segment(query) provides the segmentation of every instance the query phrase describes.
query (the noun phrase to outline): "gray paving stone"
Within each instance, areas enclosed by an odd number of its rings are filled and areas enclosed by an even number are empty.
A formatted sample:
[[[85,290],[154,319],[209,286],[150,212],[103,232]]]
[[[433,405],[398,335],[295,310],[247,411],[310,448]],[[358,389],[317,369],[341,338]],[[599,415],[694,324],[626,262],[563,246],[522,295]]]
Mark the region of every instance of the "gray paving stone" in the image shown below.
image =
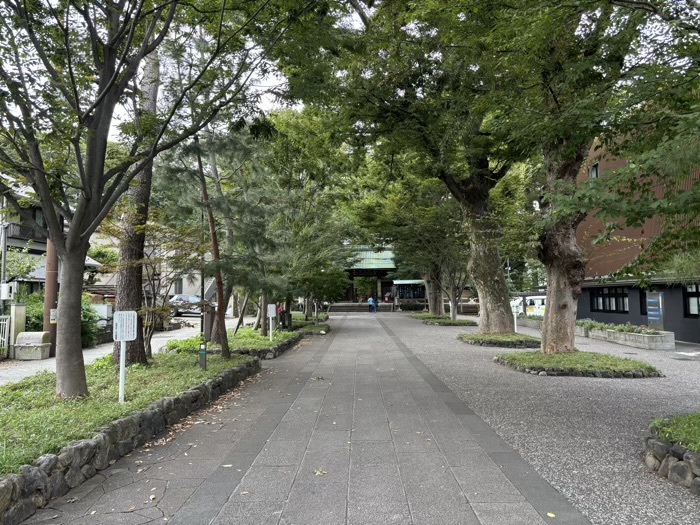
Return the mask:
[[[283,502],[252,502],[250,503],[227,503],[210,525],[278,525],[284,504]]]
[[[245,475],[240,483],[234,491],[231,498],[233,502],[276,501],[282,501],[286,500],[296,473],[296,468],[292,467],[261,467],[253,466]]]
[[[342,525],[346,524],[347,504],[347,483],[337,482],[319,482],[309,484],[295,485],[281,516],[280,525]]]
[[[393,442],[389,441],[358,441],[356,440],[352,442],[351,459],[353,465],[398,465]]]
[[[535,510],[529,503],[475,503],[471,505],[482,525],[544,525],[547,523]]]
[[[314,430],[310,438],[308,445],[308,450],[311,451],[336,450],[349,450],[350,446],[350,431],[340,430]]]
[[[354,424],[352,432],[352,440],[365,441],[386,441],[392,439],[392,434],[390,431],[388,423],[379,424],[378,422],[377,426],[361,424]]]
[[[524,501],[523,497],[515,487],[495,464],[489,465],[477,465],[469,467],[452,467],[452,471],[467,498],[470,503],[479,502],[515,502]]]
[[[303,441],[270,441],[265,444],[262,450],[253,463],[256,466],[290,466],[299,465],[303,458],[306,449],[307,443]]]
[[[350,460],[350,451],[346,449],[327,449],[325,450],[311,450],[306,453],[301,463],[295,479],[295,484],[313,483],[322,482],[343,482],[347,483]]]

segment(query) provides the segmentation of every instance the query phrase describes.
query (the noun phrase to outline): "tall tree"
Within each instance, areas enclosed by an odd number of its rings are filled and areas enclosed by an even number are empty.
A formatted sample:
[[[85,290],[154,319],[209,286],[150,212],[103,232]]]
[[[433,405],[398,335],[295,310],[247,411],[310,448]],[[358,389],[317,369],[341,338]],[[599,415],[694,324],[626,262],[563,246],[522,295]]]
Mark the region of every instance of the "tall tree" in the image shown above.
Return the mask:
[[[119,254],[120,262],[117,276],[116,311],[139,311],[144,304],[143,287],[146,232],[145,228],[149,217],[149,207],[153,174],[153,160],[151,160],[134,180],[132,187],[127,192],[128,204],[122,216],[122,234],[120,238]],[[139,107],[135,108],[139,118],[135,120],[135,125],[148,128],[155,121],[157,109],[158,93],[160,82],[160,63],[157,50],[144,59],[143,79],[140,87],[141,95],[138,99]],[[144,317],[139,315],[137,335],[136,339],[126,343],[126,365],[148,362],[144,334]],[[115,363],[119,363],[121,343],[115,343],[113,354]]]
[[[542,169],[546,178],[545,195],[540,204],[543,218],[537,256],[547,269],[547,305],[542,332],[542,351],[546,353],[575,351],[574,333],[578,302],[586,268],[585,256],[576,239],[576,229],[586,215],[579,210],[562,208],[557,204],[561,197],[575,193],[577,179],[596,137],[606,129],[610,104],[620,83],[632,70],[627,62],[640,33],[641,16],[623,12],[605,2],[583,1],[565,5],[553,5],[547,2],[524,0],[502,11],[491,42],[502,54],[500,66],[511,87],[504,91],[502,102],[509,111],[509,118],[499,123],[508,130],[512,140],[542,159]]]
[[[225,107],[235,102],[253,68],[265,61],[268,46],[280,39],[293,19],[314,3],[292,6],[266,1],[222,3],[199,6],[176,2],[150,3],[127,1],[107,6],[98,1],[68,2],[1,0],[0,5],[0,29],[3,43],[0,47],[0,168],[13,178],[0,180],[0,191],[25,219],[34,222],[12,189],[13,184],[30,185],[43,210],[48,228],[33,224],[51,238],[62,264],[57,343],[57,396],[70,398],[88,395],[80,338],[80,305],[83,267],[91,236],[133,180],[158,155],[199,132]],[[134,81],[144,59],[158,49],[168,37],[176,45],[191,36],[193,28],[206,28],[215,42],[205,63],[196,63],[185,74],[190,81],[166,100],[151,134],[126,119],[120,126],[120,151],[108,151],[109,134],[115,132],[115,111],[135,95]],[[211,88],[210,78],[221,65],[238,64],[236,72]],[[253,28],[265,34],[262,48],[253,43]],[[182,104],[186,96],[197,99],[198,105]],[[64,233],[61,217],[70,225]]]

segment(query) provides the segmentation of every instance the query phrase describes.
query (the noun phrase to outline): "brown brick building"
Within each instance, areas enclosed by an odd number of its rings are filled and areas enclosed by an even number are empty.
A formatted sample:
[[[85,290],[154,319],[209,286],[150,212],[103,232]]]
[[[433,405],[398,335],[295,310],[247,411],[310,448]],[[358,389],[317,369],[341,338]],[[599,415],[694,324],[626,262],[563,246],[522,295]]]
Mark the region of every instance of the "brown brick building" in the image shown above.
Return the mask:
[[[700,275],[697,283],[685,286],[673,285],[662,279],[652,279],[647,291],[638,287],[635,280],[608,282],[601,281],[634,259],[641,251],[648,240],[653,238],[661,233],[662,221],[656,217],[647,221],[642,228],[625,228],[616,233],[617,240],[601,245],[594,245],[593,241],[604,228],[604,223],[597,217],[590,215],[578,227],[577,236],[580,245],[584,247],[588,258],[587,274],[582,295],[579,300],[578,317],[594,319],[603,322],[621,324],[629,322],[636,325],[647,325],[646,291],[663,292],[664,330],[674,331],[677,341],[700,343]],[[600,151],[592,151],[587,164],[579,177],[579,183],[584,184],[589,178],[613,176],[616,170],[626,165],[626,160],[607,158]],[[681,189],[689,189],[700,180],[700,170],[684,181]],[[661,188],[657,188],[657,194],[661,195]]]

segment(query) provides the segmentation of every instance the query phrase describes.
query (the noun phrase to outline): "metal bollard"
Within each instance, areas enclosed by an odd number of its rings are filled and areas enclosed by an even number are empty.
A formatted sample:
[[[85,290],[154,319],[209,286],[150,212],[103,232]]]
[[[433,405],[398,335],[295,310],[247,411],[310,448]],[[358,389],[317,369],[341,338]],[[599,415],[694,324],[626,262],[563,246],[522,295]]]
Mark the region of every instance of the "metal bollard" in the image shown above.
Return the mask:
[[[200,368],[203,370],[207,370],[207,346],[206,342],[200,344],[199,359]]]

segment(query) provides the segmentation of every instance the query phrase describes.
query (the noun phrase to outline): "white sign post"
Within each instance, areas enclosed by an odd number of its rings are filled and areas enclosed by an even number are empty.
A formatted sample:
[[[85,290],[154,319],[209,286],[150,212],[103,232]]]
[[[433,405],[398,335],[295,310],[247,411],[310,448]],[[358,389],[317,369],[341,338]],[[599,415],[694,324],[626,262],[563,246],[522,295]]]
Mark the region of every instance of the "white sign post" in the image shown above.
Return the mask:
[[[275,304],[268,304],[268,310],[269,326],[270,340],[272,343],[273,339],[274,321],[274,320],[277,314],[277,309]]]
[[[137,314],[135,311],[119,311],[114,313],[113,318],[113,340],[121,342],[120,361],[119,403],[124,405],[126,370],[126,342],[135,340],[137,335],[137,329],[138,325]]]

